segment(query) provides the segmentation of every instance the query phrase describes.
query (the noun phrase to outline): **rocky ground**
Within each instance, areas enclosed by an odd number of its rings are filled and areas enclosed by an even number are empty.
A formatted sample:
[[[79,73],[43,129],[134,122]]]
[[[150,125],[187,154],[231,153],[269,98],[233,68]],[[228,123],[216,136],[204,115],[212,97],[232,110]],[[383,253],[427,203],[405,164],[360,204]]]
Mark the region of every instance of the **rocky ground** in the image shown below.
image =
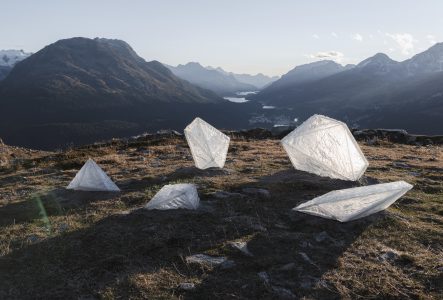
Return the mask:
[[[370,163],[364,179],[356,183],[333,180],[294,170],[277,139],[265,134],[251,135],[231,133],[232,140],[225,169],[200,171],[194,168],[184,137],[166,133],[86,146],[57,152],[42,152],[0,145],[0,299],[96,299],[282,299],[389,298],[440,299],[443,292],[443,150],[439,145],[416,146],[392,143],[379,138],[359,142]],[[386,211],[357,221],[341,223],[290,211],[297,205],[332,190],[395,180],[404,180],[414,185],[413,189]],[[142,208],[164,184],[183,182],[197,184],[202,206],[198,211],[147,211]],[[99,193],[68,191],[64,189],[88,157],[94,158],[122,189],[122,193]]]

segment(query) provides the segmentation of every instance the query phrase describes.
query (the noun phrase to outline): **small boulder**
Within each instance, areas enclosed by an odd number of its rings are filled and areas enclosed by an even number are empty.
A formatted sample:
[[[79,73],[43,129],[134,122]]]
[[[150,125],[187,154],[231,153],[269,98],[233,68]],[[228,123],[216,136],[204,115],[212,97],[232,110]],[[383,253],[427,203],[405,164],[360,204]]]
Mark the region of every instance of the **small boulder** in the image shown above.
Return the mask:
[[[229,242],[229,245],[233,248],[240,251],[240,252],[246,256],[252,257],[253,255],[249,250],[247,246],[247,242],[239,241],[237,242]]]
[[[217,257],[211,256],[204,254],[197,254],[186,257],[186,262],[190,264],[196,264],[201,266],[213,268],[213,267],[222,266],[220,265],[225,264],[229,261],[226,257]]]
[[[195,288],[196,288],[194,283],[190,283],[186,282],[184,283],[180,283],[178,287],[178,289],[184,291],[188,291],[195,290]]]

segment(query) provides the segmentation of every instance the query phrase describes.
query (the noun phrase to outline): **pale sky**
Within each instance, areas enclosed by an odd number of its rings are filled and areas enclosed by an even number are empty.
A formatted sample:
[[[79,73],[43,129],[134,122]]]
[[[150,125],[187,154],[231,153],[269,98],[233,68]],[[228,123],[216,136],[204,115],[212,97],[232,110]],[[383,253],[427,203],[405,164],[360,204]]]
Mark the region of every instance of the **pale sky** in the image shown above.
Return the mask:
[[[254,74],[260,72],[270,75],[281,75],[298,65],[322,59],[331,58],[343,64],[356,63],[378,52],[384,52],[394,59],[400,61],[426,49],[436,42],[443,41],[443,0],[373,0],[369,1],[355,0],[311,0],[307,1],[289,0],[157,0],[37,0],[0,0],[0,8],[2,23],[0,27],[0,49],[22,49],[28,52],[35,52],[56,40],[75,36],[116,38],[127,41],[138,54],[147,60],[154,60],[173,65],[196,60],[206,66],[220,66],[228,71]]]

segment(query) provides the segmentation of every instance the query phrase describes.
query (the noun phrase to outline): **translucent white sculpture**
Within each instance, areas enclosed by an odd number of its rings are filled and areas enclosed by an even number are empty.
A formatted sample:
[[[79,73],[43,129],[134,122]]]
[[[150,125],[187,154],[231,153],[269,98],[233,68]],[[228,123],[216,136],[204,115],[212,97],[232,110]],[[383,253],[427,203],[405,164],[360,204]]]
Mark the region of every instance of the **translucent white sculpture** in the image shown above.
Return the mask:
[[[205,169],[213,167],[223,168],[228,150],[230,138],[200,118],[196,118],[193,122],[186,127],[184,131],[186,139],[190,148],[196,167],[200,169]]]
[[[145,208],[149,210],[156,209],[161,210],[176,209],[180,208],[189,209],[197,209],[199,205],[200,200],[197,191],[196,186],[192,184],[176,184],[172,185],[167,185],[161,188],[159,192],[146,204]]]
[[[313,115],[300,126],[283,138],[281,142],[293,165],[296,169],[327,177],[353,181],[358,180],[364,173],[368,165],[368,162],[345,123],[320,115]]]
[[[403,181],[359,187],[333,191],[330,192],[298,206],[293,209],[297,211],[325,218],[337,220],[341,222],[345,222],[361,218],[378,212],[387,208],[412,188],[413,186]]]
[[[70,183],[67,188],[68,189],[87,191],[94,191],[117,192],[121,190],[117,186],[107,175],[92,159],[88,159],[88,160],[76,175]]]

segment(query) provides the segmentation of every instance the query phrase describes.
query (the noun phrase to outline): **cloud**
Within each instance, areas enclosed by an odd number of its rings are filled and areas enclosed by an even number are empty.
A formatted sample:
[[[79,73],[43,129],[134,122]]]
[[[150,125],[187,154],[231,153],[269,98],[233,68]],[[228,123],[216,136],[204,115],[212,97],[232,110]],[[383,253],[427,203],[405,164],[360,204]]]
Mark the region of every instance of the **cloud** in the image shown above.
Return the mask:
[[[360,42],[363,41],[363,36],[358,33],[355,34],[351,37],[355,40]]]
[[[430,34],[429,33],[426,37],[426,38],[431,45],[433,45],[437,43],[436,38],[434,35]]]
[[[312,38],[317,39],[321,38],[318,36],[320,35],[315,34],[314,35],[313,33]]]
[[[386,36],[394,40],[403,55],[408,55],[413,52],[414,48],[414,44],[418,42],[411,34],[407,33],[398,33],[394,34],[386,33]]]
[[[331,32],[331,36],[334,38],[337,38],[338,37],[337,33],[333,32]]]
[[[316,52],[318,53],[308,55],[309,58],[319,60],[332,60],[336,62],[342,62],[344,57],[344,54],[340,52],[336,51],[327,51],[325,52]]]

